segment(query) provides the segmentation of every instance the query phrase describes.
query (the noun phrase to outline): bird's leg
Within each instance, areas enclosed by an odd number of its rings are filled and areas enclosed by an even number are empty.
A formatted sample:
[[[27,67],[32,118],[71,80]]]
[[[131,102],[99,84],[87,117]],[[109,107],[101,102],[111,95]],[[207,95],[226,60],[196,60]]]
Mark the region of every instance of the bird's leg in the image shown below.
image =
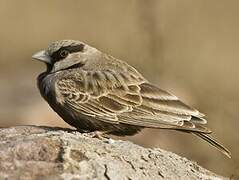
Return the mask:
[[[77,129],[75,130],[83,134],[85,133],[89,133],[89,131],[81,129]]]
[[[110,138],[108,134],[110,134],[111,131],[110,130],[106,131],[96,131],[98,130],[94,131],[89,131],[81,129],[77,129],[77,131],[88,136],[92,138],[104,139],[105,138],[109,139]]]
[[[109,130],[107,131],[95,131],[88,133],[86,133],[88,137],[89,136],[92,138],[97,138],[101,140],[105,140],[103,141],[109,144],[113,144],[115,141],[109,137],[109,134],[113,131]]]
[[[106,131],[94,131],[93,134],[94,132],[93,138],[97,138],[104,141],[105,143],[112,144],[116,141],[112,139],[111,139],[109,135],[112,131],[110,130]]]
[[[86,133],[89,137],[101,139],[102,140],[106,138],[108,139],[110,137],[106,134],[108,134],[108,131],[91,131],[93,132]]]

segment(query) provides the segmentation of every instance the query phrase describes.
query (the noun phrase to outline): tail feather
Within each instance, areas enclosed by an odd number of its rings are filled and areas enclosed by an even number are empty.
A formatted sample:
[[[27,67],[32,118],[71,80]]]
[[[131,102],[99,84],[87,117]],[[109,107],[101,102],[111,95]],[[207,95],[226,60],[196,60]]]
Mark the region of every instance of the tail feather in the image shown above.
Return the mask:
[[[209,135],[197,132],[193,132],[192,134],[196,135],[196,136],[201,138],[206,141],[210,144],[216,148],[225,155],[229,158],[231,158],[231,154],[229,150],[222,145],[211,137]]]

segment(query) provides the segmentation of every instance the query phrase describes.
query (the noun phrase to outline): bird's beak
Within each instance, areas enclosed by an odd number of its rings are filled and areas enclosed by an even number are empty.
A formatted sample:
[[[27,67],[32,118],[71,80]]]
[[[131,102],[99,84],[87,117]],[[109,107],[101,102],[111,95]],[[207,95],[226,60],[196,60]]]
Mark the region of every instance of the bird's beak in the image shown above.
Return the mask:
[[[51,64],[51,59],[49,55],[47,54],[45,50],[41,50],[43,51],[40,51],[36,53],[31,57],[34,59],[39,60],[49,64]]]

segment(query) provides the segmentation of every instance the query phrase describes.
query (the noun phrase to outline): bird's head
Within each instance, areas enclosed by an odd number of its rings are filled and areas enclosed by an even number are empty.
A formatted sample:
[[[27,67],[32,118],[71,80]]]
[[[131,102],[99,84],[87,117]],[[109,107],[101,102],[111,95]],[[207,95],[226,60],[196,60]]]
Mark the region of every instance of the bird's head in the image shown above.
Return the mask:
[[[84,66],[87,62],[88,61],[95,58],[100,51],[80,41],[72,40],[62,40],[51,43],[46,50],[43,50],[36,53],[31,58],[36,59],[41,61],[47,64],[47,71],[50,72],[55,72],[71,68],[75,68]]]

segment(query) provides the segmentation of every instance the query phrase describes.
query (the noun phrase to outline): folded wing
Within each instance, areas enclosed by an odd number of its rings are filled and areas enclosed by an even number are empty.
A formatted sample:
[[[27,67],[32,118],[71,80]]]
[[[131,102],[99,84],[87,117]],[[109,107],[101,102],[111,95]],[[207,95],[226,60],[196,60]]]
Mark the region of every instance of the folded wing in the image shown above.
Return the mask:
[[[126,73],[118,73],[110,70],[106,71],[76,71],[72,70],[71,75],[64,76],[57,82],[56,89],[61,100],[64,100],[65,105],[77,112],[104,122],[113,123],[121,123],[154,128],[166,128],[207,133],[212,132],[201,124],[206,124],[206,120],[202,118],[205,116],[196,110],[179,101],[177,97],[149,83],[139,74],[135,71],[131,71]]]

